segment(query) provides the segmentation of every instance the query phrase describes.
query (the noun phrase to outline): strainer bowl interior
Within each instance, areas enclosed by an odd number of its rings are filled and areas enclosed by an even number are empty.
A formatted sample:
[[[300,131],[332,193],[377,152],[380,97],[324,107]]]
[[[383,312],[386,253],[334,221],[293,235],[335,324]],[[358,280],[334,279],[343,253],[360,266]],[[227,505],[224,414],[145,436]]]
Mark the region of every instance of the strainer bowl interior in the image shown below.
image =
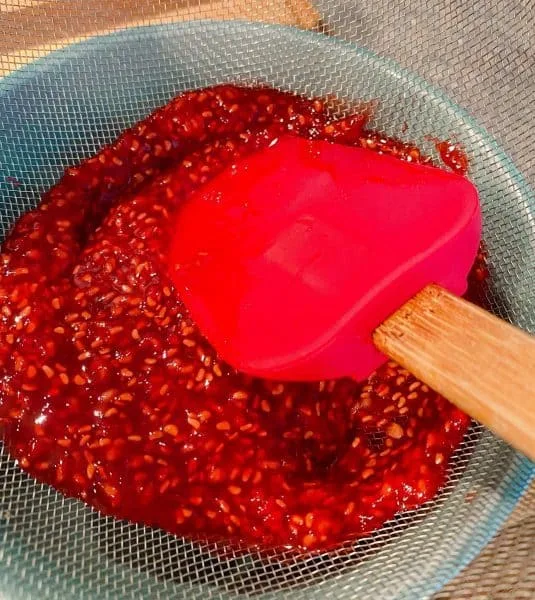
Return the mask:
[[[0,231],[4,236],[15,217],[36,204],[39,194],[55,182],[65,167],[89,156],[127,127],[183,90],[224,82],[263,83],[316,97],[333,94],[346,101],[378,100],[372,127],[415,143],[434,156],[433,138],[454,139],[466,146],[472,165],[471,176],[480,190],[484,217],[484,236],[490,255],[491,284],[484,302],[498,315],[533,331],[535,324],[534,195],[506,154],[470,117],[438,91],[393,63],[348,43],[287,27],[235,22],[199,21],[131,29],[87,40],[51,54],[0,80],[0,162],[4,176],[0,184]],[[0,588],[6,599],[23,598],[206,598],[221,599],[241,597],[310,599],[314,597],[412,599],[430,596],[474,557],[503,523],[534,474],[534,465],[476,424],[457,453],[447,486],[437,500],[390,522],[373,536],[328,553],[298,558],[288,553],[264,554],[232,551],[211,542],[182,540],[161,532],[100,516],[77,501],[66,499],[23,474],[3,451],[0,455]]]

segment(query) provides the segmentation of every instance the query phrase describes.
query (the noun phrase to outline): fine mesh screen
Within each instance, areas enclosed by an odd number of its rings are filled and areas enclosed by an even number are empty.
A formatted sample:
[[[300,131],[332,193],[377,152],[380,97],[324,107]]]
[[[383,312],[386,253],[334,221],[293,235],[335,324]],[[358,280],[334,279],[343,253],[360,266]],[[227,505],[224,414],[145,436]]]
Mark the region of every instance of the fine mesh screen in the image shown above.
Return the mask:
[[[535,331],[534,200],[529,183],[534,181],[533,132],[528,126],[535,87],[533,37],[535,14],[533,2],[477,1],[471,4],[433,0],[405,2],[268,1],[104,2],[0,0],[0,66],[6,76],[0,83],[0,222],[2,235],[19,213],[34,205],[40,193],[55,181],[65,166],[93,153],[126,127],[183,90],[225,81],[264,83],[310,95],[335,94],[346,101],[379,100],[372,127],[415,142],[429,153],[435,152],[430,136],[456,139],[466,147],[472,163],[471,175],[480,189],[485,219],[485,238],[490,254],[491,285],[484,300],[494,313]],[[232,550],[211,542],[191,542],[154,530],[103,517],[78,502],[64,498],[24,475],[5,453],[0,454],[0,598],[241,598],[426,598],[439,589],[481,550],[507,517],[533,474],[533,465],[476,424],[454,458],[449,483],[437,499],[414,512],[399,516],[371,537],[327,553],[299,557],[282,553],[261,554]],[[529,550],[518,555],[520,534],[508,531],[461,588],[445,587],[439,598],[494,597],[484,577],[496,564],[513,568],[509,588],[533,596],[535,581]],[[423,80],[440,86],[490,130],[505,150],[458,107]]]

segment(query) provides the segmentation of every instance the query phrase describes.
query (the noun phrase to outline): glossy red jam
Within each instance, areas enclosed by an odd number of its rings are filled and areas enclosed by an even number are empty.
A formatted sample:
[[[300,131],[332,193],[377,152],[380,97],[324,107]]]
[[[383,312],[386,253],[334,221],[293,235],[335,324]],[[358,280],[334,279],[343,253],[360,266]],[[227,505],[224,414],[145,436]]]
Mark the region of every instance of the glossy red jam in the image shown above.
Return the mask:
[[[220,86],[183,94],[128,131],[94,157],[71,169],[43,198],[38,208],[22,217],[4,243],[0,260],[0,419],[8,448],[23,469],[67,495],[78,497],[103,512],[189,536],[215,536],[263,547],[319,548],[371,532],[398,512],[413,508],[433,497],[445,480],[448,461],[470,422],[468,417],[394,363],[387,364],[362,384],[347,380],[292,384],[256,380],[235,372],[221,362],[191,322],[168,277],[166,262],[172,216],[192,190],[244,155],[266,145],[282,133],[332,140],[394,154],[405,160],[424,161],[418,149],[364,130],[365,117],[358,115],[341,120],[331,118],[322,103],[271,90]]]

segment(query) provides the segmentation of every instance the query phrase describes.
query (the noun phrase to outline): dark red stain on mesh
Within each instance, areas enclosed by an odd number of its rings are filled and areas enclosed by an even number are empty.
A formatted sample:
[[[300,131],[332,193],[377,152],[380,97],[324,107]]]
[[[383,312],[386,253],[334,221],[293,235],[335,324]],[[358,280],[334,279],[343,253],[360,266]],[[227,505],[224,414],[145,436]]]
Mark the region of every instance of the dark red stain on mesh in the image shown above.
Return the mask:
[[[371,532],[400,511],[411,509],[433,497],[444,483],[449,458],[467,430],[469,418],[399,366],[390,362],[361,384],[348,380],[295,384],[261,381],[237,373],[221,362],[191,322],[168,277],[165,261],[173,214],[191,191],[239,158],[266,145],[283,133],[358,145],[416,162],[427,161],[416,148],[365,130],[365,116],[357,115],[335,121],[319,102],[272,90],[220,86],[181,95],[129,130],[94,157],[67,170],[60,182],[44,195],[38,208],[22,216],[4,243],[0,260],[0,419],[8,448],[23,469],[69,496],[75,496],[103,512],[191,537],[216,536],[262,547],[320,548]]]
[[[16,188],[20,186],[22,184],[21,183],[16,177],[12,176],[6,176],[5,179],[6,182],[12,184],[12,186]]]

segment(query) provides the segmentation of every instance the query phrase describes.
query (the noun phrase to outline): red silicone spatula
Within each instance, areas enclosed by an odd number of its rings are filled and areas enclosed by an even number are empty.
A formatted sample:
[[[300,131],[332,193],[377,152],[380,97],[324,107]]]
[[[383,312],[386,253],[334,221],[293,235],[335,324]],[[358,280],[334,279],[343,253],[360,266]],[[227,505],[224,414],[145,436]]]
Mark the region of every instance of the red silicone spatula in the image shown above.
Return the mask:
[[[179,212],[171,252],[174,280],[196,322],[223,359],[240,370],[263,377],[290,380],[317,380],[346,376],[363,379],[390,356],[455,403],[530,455],[535,457],[535,343],[530,336],[457,297],[465,291],[467,276],[475,257],[481,235],[481,216],[476,188],[465,178],[433,167],[414,165],[358,148],[288,137],[221,174],[195,194]]]

